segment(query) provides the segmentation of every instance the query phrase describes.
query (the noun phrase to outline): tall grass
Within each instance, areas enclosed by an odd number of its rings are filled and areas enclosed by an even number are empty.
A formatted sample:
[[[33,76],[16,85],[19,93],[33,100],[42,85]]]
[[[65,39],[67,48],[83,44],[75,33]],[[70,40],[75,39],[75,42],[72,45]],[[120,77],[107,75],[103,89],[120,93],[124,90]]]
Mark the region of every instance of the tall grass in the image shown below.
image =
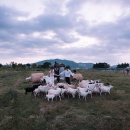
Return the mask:
[[[37,71],[30,70],[32,71],[25,71],[1,70],[0,73],[0,130],[62,130],[60,129],[67,130],[125,130],[130,130],[130,76],[124,76],[121,71],[103,71],[99,70],[87,71],[89,70],[84,71],[80,70],[79,72],[83,74],[84,79],[101,79],[101,81],[105,83],[109,82],[109,83],[115,87],[111,90],[111,95],[107,94],[108,95],[102,94],[102,96],[97,95],[93,95],[93,98],[88,97],[86,101],[84,100],[80,100],[76,97],[75,99],[65,97],[62,101],[58,101],[54,100],[54,102],[48,102],[45,98],[41,96],[36,98],[29,92],[26,96],[23,88],[28,87],[33,85],[29,82],[26,82],[25,79],[27,77],[32,73]]]

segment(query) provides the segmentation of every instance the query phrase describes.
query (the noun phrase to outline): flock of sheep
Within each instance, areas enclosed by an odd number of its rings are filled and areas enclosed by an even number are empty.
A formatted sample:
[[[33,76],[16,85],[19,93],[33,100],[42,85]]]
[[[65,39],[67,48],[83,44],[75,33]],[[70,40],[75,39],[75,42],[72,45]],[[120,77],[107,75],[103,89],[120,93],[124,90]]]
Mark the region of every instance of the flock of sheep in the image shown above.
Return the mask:
[[[103,82],[102,84],[99,78],[99,80],[85,80],[81,79],[81,76],[84,77],[80,74],[81,75],[77,74],[77,77],[75,73],[75,79],[78,80],[78,85],[70,84],[72,85],[62,82],[64,83],[57,83],[54,85],[51,80],[49,76],[44,76],[44,74],[42,73],[37,73],[33,74],[29,77],[26,78],[27,81],[32,81],[32,83],[36,82],[37,79],[37,82],[41,82],[39,84],[35,84],[31,87],[29,87],[25,88],[25,94],[29,93],[27,92],[32,92],[36,98],[38,96],[41,94],[44,94],[46,99],[49,101],[53,101],[54,97],[57,100],[58,97],[60,101],[65,97],[66,94],[69,97],[67,98],[71,97],[73,98],[78,97],[79,99],[83,98],[82,99],[86,100],[87,96],[90,95],[92,99],[93,92],[94,93],[101,95],[103,93],[109,93],[110,95],[110,90],[115,86],[109,85],[105,86]],[[45,85],[42,85],[42,82],[45,81]]]

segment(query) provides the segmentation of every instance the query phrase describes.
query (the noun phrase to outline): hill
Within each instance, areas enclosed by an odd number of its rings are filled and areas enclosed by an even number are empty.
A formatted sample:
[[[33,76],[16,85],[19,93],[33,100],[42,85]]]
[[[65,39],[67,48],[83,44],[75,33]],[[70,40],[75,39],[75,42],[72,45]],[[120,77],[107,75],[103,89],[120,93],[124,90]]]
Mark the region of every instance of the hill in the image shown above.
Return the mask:
[[[53,66],[55,62],[55,61],[61,64],[62,63],[66,65],[64,66],[68,65],[72,68],[75,68],[73,69],[78,68],[76,69],[80,68],[78,69],[84,68],[85,69],[89,69],[93,67],[93,63],[77,63],[73,61],[67,60],[63,59],[65,60],[59,59],[52,59],[48,60],[45,60],[37,62],[35,63],[38,65],[42,65],[46,62],[50,62]]]

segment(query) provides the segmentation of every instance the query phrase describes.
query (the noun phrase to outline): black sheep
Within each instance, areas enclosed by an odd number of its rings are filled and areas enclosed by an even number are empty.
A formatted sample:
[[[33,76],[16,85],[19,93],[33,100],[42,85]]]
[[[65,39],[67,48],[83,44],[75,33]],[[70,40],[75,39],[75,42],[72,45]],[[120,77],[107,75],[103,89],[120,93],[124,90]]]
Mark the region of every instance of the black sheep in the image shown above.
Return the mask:
[[[34,88],[32,87],[23,88],[25,89],[25,94],[27,94],[27,92],[32,92],[33,94]]]
[[[40,84],[34,84],[32,85],[34,86],[25,88],[25,94],[29,93],[27,92],[32,92],[33,95],[33,91],[37,88],[38,88],[38,86],[42,85]]]

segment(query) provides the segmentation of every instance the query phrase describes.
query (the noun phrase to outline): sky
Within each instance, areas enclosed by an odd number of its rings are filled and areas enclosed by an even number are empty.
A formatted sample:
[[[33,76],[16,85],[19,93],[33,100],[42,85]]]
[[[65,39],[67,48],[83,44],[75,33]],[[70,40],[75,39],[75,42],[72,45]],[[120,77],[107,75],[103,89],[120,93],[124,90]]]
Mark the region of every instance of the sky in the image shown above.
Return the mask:
[[[2,0],[0,2],[0,64],[8,64],[12,62],[25,64],[29,63],[33,63],[44,60],[57,58],[62,59],[71,60],[77,62],[90,63],[94,63],[105,62],[111,65],[115,65],[123,63],[130,63],[130,0]]]

